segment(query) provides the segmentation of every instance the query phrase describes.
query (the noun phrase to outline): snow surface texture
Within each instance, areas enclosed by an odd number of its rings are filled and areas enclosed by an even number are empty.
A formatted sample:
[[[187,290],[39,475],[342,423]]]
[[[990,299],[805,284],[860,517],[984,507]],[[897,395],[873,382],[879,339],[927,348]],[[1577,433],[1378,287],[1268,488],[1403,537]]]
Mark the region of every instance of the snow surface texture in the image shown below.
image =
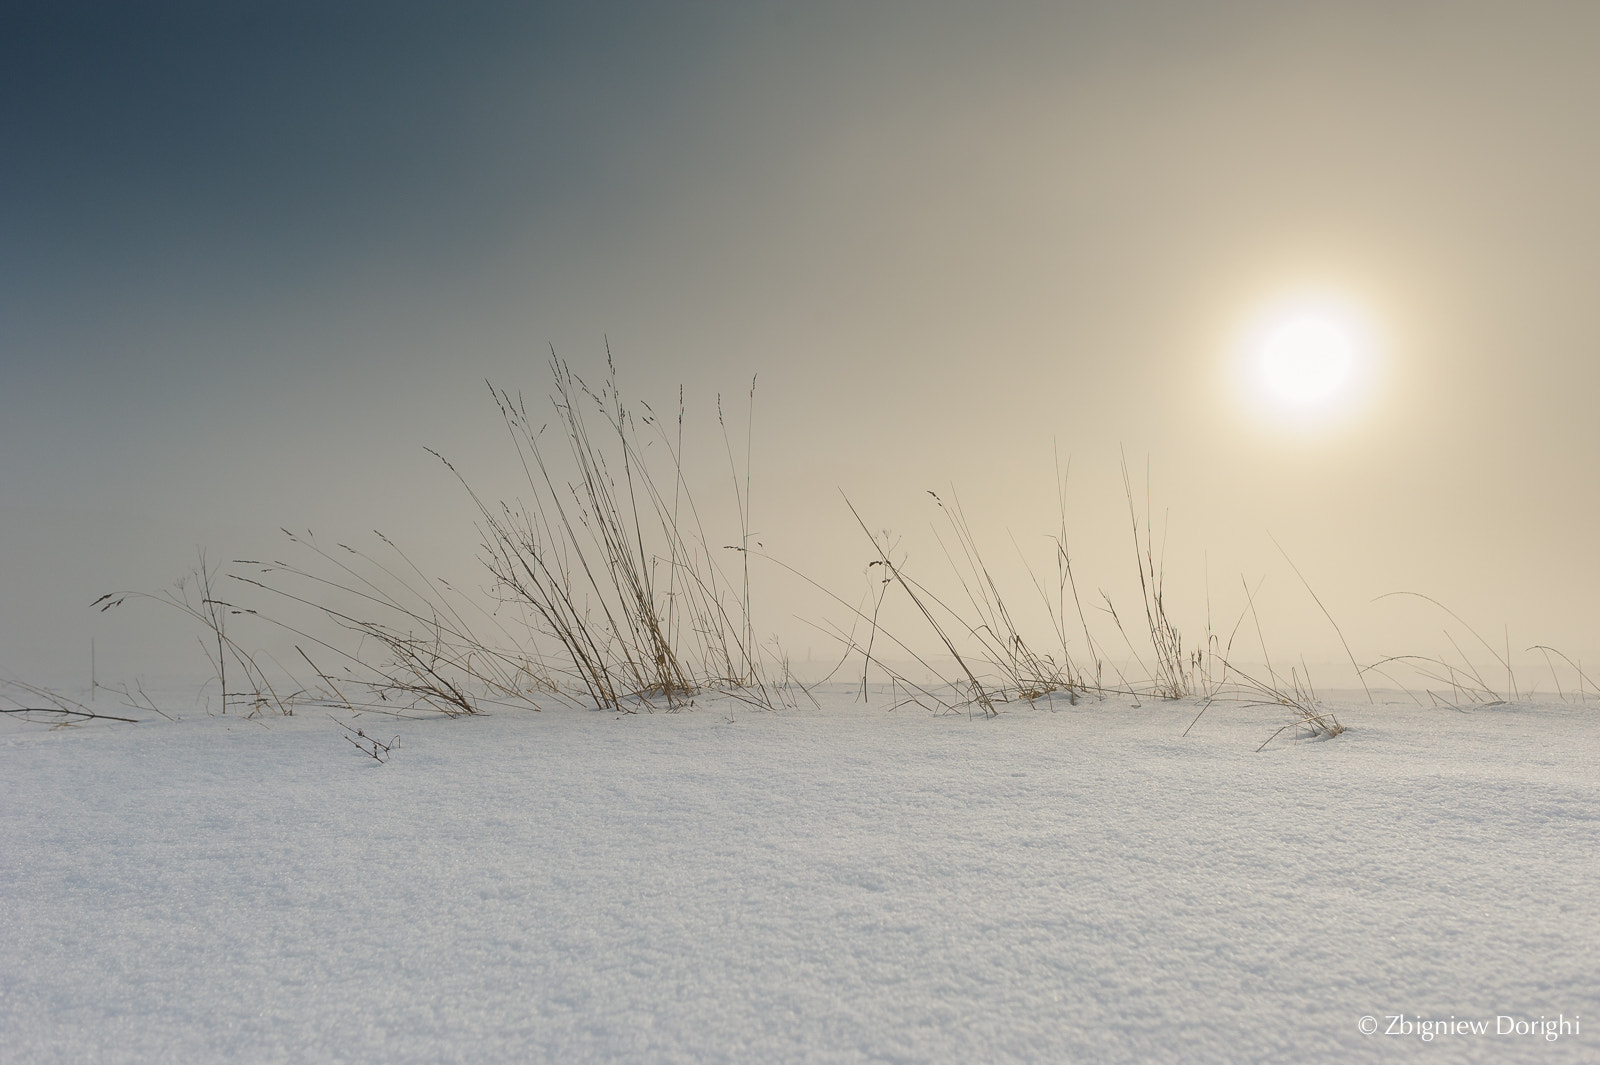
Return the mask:
[[[1255,749],[1285,718],[1274,709],[1213,706],[1185,739],[1196,704],[1102,700],[1014,706],[992,721],[857,704],[840,688],[814,708],[772,714],[706,699],[691,713],[630,716],[567,709],[454,720],[361,719],[367,730],[403,741],[386,766],[362,757],[320,710],[254,722],[231,716],[59,729],[0,720],[0,1063],[185,1062],[1572,1062],[1600,1060],[1600,709],[1556,704],[1454,710],[1391,705],[1341,707],[1345,736]],[[1495,1035],[1496,1018],[1578,1022],[1577,1033]],[[1417,1034],[1418,1021],[1485,1022],[1486,1034]]]

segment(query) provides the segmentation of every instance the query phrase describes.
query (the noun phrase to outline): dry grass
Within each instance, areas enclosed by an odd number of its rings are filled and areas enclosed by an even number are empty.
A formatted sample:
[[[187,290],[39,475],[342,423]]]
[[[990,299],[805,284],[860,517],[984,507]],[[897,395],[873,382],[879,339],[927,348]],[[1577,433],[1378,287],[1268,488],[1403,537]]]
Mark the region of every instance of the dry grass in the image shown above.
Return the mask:
[[[1596,689],[1593,680],[1589,678],[1579,662],[1575,662],[1560,650],[1544,645],[1532,645],[1527,651],[1539,651],[1546,660],[1557,695],[1564,702],[1575,701],[1580,704],[1590,701],[1600,695],[1600,689]],[[1571,695],[1564,691],[1552,656],[1559,658],[1575,673],[1578,683],[1576,692]]]
[[[1067,543],[1064,480],[1057,474],[1062,524],[1055,541],[1056,587],[1047,589],[1024,559],[1027,576],[1042,603],[1054,646],[1044,654],[1010,605],[973,532],[957,497],[928,493],[944,517],[945,534],[935,533],[953,577],[953,594],[941,595],[910,574],[903,552],[896,556],[886,535],[875,536],[852,505],[856,521],[873,542],[875,557],[869,565],[882,571],[880,597],[870,612],[854,611],[868,626],[868,637],[858,645],[853,631],[842,641],[884,671],[896,687],[910,687],[906,676],[873,659],[874,642],[886,638],[903,649],[907,643],[889,634],[880,619],[882,594],[895,590],[912,608],[912,616],[925,622],[955,668],[935,671],[921,657],[914,660],[940,678],[935,690],[953,692],[953,697],[936,704],[943,709],[975,706],[992,715],[1000,703],[1064,693],[1075,704],[1082,695],[1124,694],[1168,700],[1202,698],[1195,722],[1218,700],[1249,706],[1279,706],[1290,711],[1291,721],[1266,739],[1263,748],[1290,728],[1307,735],[1334,737],[1345,729],[1318,697],[1303,661],[1283,675],[1273,665],[1255,602],[1256,591],[1243,582],[1245,605],[1225,642],[1212,632],[1208,618],[1201,648],[1188,649],[1167,605],[1164,553],[1152,537],[1148,501],[1142,517],[1125,461],[1122,474],[1144,622],[1141,632],[1130,631],[1108,593],[1101,589],[1102,611],[1128,651],[1130,667],[1112,662],[1088,623]],[[1259,642],[1264,668],[1240,665],[1233,647],[1247,617]],[[1082,636],[1076,654],[1069,633],[1074,619]],[[1332,617],[1307,581],[1306,588],[1331,623]]]
[[[1135,500],[1125,456],[1121,468],[1135,552],[1135,559],[1154,667],[1151,671],[1151,682],[1154,694],[1161,698],[1175,700],[1194,694],[1193,682],[1180,633],[1167,612],[1164,593],[1165,585],[1164,549],[1160,565],[1155,555],[1149,511],[1148,471],[1146,491],[1146,518],[1142,542]],[[1116,614],[1107,597],[1107,605],[1115,620]]]
[[[1267,737],[1257,750],[1262,750],[1285,732],[1292,729],[1311,737],[1332,738],[1346,731],[1332,712],[1322,704],[1310,679],[1310,671],[1303,661],[1284,675],[1274,668],[1256,605],[1260,582],[1254,590],[1241,577],[1241,585],[1245,603],[1225,643],[1208,634],[1208,652],[1203,659],[1207,667],[1203,674],[1206,690],[1200,709],[1183,733],[1188,734],[1212,705],[1220,700],[1246,706],[1278,706],[1290,711],[1290,721]],[[1247,615],[1256,634],[1263,665],[1261,670],[1241,667],[1234,660],[1233,647]],[[1214,665],[1222,666],[1219,674],[1213,669]],[[1308,583],[1307,590],[1316,598]]]
[[[11,688],[22,693],[24,697],[9,696],[10,700],[22,704],[10,707],[0,706],[0,714],[16,715],[18,720],[47,723],[53,728],[63,728],[91,720],[106,720],[127,723],[138,723],[138,719],[96,712],[80,702],[51,689],[12,679],[0,680],[0,687]]]
[[[458,481],[476,518],[486,598],[424,573],[388,536],[368,550],[284,531],[296,562],[240,560],[228,577],[275,602],[268,613],[231,605],[215,593],[220,571],[201,555],[196,569],[164,593],[113,592],[95,602],[103,611],[137,598],[160,603],[197,622],[224,712],[291,713],[297,700],[362,711],[476,714],[497,706],[539,707],[552,698],[623,712],[683,708],[711,689],[763,708],[792,706],[805,695],[775,638],[761,645],[752,611],[752,559],[795,573],[753,542],[751,457],[755,399],[753,379],[741,449],[716,399],[733,511],[719,514],[724,534],[713,537],[686,475],[683,393],[674,419],[625,402],[611,373],[593,387],[552,354],[548,420],[537,419],[522,396],[488,388],[518,458],[522,483],[508,500],[485,496],[444,456],[432,453]],[[863,692],[874,668],[888,680],[898,704],[994,716],[1006,702],[1125,693],[1137,698],[1202,699],[1195,722],[1218,700],[1287,708],[1292,719],[1262,746],[1289,730],[1330,738],[1345,730],[1319,699],[1303,661],[1284,674],[1273,666],[1252,587],[1243,580],[1244,608],[1225,642],[1212,632],[1208,580],[1205,631],[1198,647],[1188,647],[1168,607],[1164,535],[1156,542],[1147,472],[1142,507],[1124,456],[1121,469],[1143,624],[1129,626],[1104,588],[1095,611],[1086,610],[1067,536],[1066,480],[1057,464],[1058,531],[1051,537],[1054,581],[1043,580],[1011,540],[1026,575],[1020,600],[1005,591],[956,495],[929,493],[942,519],[933,532],[951,578],[937,590],[912,570],[898,540],[873,530],[847,498],[844,502],[871,545],[872,590],[856,605],[798,573],[844,611],[844,618],[814,623],[842,646],[840,664],[860,660]],[[1281,546],[1279,550],[1336,633],[1358,677],[1406,666],[1449,694],[1451,705],[1520,699],[1507,638],[1503,653],[1436,601],[1415,593],[1463,626],[1498,669],[1481,670],[1447,629],[1453,656],[1394,656],[1361,667],[1328,608]],[[242,646],[229,626],[243,615],[289,635],[298,667],[292,671]],[[1244,664],[1233,646],[1248,617],[1264,665]],[[1577,672],[1579,701],[1595,686],[1571,660],[1548,647],[1543,652],[1563,698],[1555,658]],[[57,702],[5,712],[85,717],[89,710]],[[1127,656],[1113,657],[1089,619],[1106,618]],[[357,730],[362,752],[382,762],[389,749]],[[929,681],[889,662],[890,656],[914,663]]]
[[[1379,596],[1379,600],[1394,598],[1413,598],[1429,604],[1455,621],[1487,652],[1496,668],[1492,671],[1480,665],[1447,627],[1442,634],[1453,652],[1436,656],[1410,655],[1387,656],[1366,668],[1392,681],[1392,674],[1398,666],[1408,669],[1422,680],[1425,693],[1435,705],[1494,704],[1517,700],[1523,697],[1512,665],[1508,632],[1503,652],[1492,645],[1454,611],[1431,596],[1411,591],[1399,591]],[[1490,677],[1502,671],[1505,679],[1503,687]]]
[[[1280,677],[1269,671],[1264,677],[1226,662],[1223,658],[1229,682],[1204,700],[1200,710],[1184,732],[1186,736],[1213,702],[1223,698],[1241,706],[1269,706],[1282,707],[1290,712],[1290,721],[1269,735],[1256,750],[1263,750],[1285,732],[1292,730],[1311,738],[1333,738],[1346,731],[1333,713],[1322,704],[1303,666],[1291,668],[1287,677]]]
[[[569,679],[582,687],[597,706],[626,711],[658,700],[673,710],[707,687],[737,692],[761,706],[776,706],[751,615],[749,568],[749,501],[748,440],[742,485],[718,402],[735,494],[740,543],[721,548],[738,554],[741,578],[732,581],[719,565],[683,470],[682,401],[672,435],[646,406],[638,416],[623,401],[612,378],[594,390],[557,359],[552,361],[554,409],[572,479],[558,477],[542,425],[534,423],[522,398],[491,389],[521,462],[529,497],[514,504],[489,505],[460,477],[478,512],[484,560],[500,602],[524,611],[535,639],[553,639],[565,653]],[[670,465],[670,480],[660,479],[645,455],[648,444],[657,444]]]
[[[987,717],[998,713],[994,700],[968,664],[962,657],[955,643],[934,615],[929,603],[948,609],[925,588],[905,575],[903,566],[894,564],[888,545],[874,536],[846,498],[847,505],[876,550],[878,557],[870,563],[870,567],[881,567],[883,586],[897,585],[927,623],[965,676],[965,693],[970,703],[979,706]],[[873,625],[873,637],[877,630],[875,610]],[[950,686],[959,689],[963,685],[958,681]],[[869,638],[868,657],[873,642]]]
[[[90,604],[103,612],[121,606],[130,600],[156,603],[176,611],[197,623],[201,630],[198,641],[218,685],[220,712],[227,715],[231,706],[254,717],[268,711],[289,716],[301,692],[276,686],[255,654],[236,641],[229,633],[229,619],[250,612],[217,598],[216,587],[221,568],[209,562],[204,551],[198,549],[196,566],[164,591],[154,593],[133,591],[107,593]]]
[[[479,714],[487,704],[512,702],[527,705],[526,694],[538,688],[541,677],[526,655],[481,608],[441,579],[427,577],[390,538],[375,532],[386,558],[340,543],[332,552],[320,546],[313,535],[283,531],[291,546],[310,560],[305,564],[240,560],[235,564],[251,568],[229,576],[276,599],[281,609],[257,616],[292,637],[295,652],[317,678],[317,702],[350,709],[394,713],[425,711],[453,716]],[[291,623],[284,618],[293,607],[303,608],[302,620]],[[476,627],[466,619],[475,612],[481,616]],[[502,638],[490,641],[483,634],[490,630]]]
[[[624,402],[612,376],[595,389],[552,357],[554,431],[535,419],[523,397],[489,387],[524,474],[520,495],[491,503],[448,458],[431,452],[458,481],[476,514],[488,603],[426,575],[388,538],[378,534],[382,555],[341,544],[327,551],[309,534],[287,534],[302,563],[239,561],[251,570],[231,575],[276,600],[281,608],[265,619],[294,637],[296,651],[315,674],[320,701],[356,709],[419,710],[472,715],[494,705],[538,707],[544,699],[570,699],[617,711],[685,708],[699,692],[716,688],[762,708],[792,704],[794,684],[767,682],[768,668],[783,667],[780,649],[765,652],[757,643],[751,611],[749,426],[746,430],[744,470],[739,468],[718,397],[718,413],[734,491],[738,542],[718,549],[708,534],[684,471],[682,397],[675,424],[663,425],[645,405],[637,412]],[[731,579],[717,560],[737,554],[740,571]]]
[[[888,635],[879,621],[883,593],[895,588],[927,626],[956,669],[948,676],[928,667],[956,697],[955,706],[973,705],[992,715],[998,703],[1012,700],[1031,701],[1061,692],[1073,703],[1087,693],[1124,692],[1139,697],[1178,699],[1191,696],[1201,656],[1188,653],[1165,605],[1164,570],[1145,527],[1141,527],[1125,465],[1124,478],[1149,643],[1140,651],[1107,593],[1100,591],[1104,611],[1127,647],[1135,668],[1133,675],[1108,657],[1093,634],[1082,601],[1068,545],[1064,478],[1056,476],[1061,529],[1052,538],[1056,585],[1048,589],[1024,558],[1022,564],[1049,622],[1046,640],[1034,639],[1016,613],[984,555],[954,491],[948,503],[937,492],[927,492],[944,519],[944,533],[934,532],[954,582],[951,593],[941,595],[909,572],[904,556],[896,561],[886,536],[874,536],[855,507],[845,500],[860,527],[870,538],[876,555],[869,565],[882,573],[880,597],[870,616],[856,611],[869,624],[866,642],[858,647],[850,637],[845,646],[861,651],[870,664],[875,639]],[[895,685],[908,685],[907,677],[879,663]],[[1073,628],[1082,632],[1082,648],[1075,653]],[[900,638],[890,637],[897,646],[907,646]],[[1107,682],[1108,667],[1116,680]]]
[[[719,397],[717,411],[733,494],[737,543],[714,546],[685,474],[682,398],[671,422],[624,403],[612,376],[596,389],[552,358],[551,423],[536,422],[523,398],[490,388],[523,472],[521,496],[490,503],[449,460],[434,454],[459,482],[476,513],[488,603],[426,574],[387,536],[370,551],[341,543],[326,549],[310,534],[284,533],[299,562],[240,560],[228,576],[277,603],[266,613],[230,605],[213,594],[218,571],[206,562],[164,594],[115,593],[96,602],[104,610],[135,597],[158,601],[197,621],[222,694],[222,707],[291,712],[294,699],[362,712],[476,714],[500,705],[533,708],[552,698],[623,712],[689,707],[698,693],[715,689],[762,708],[790,705],[807,690],[795,682],[775,639],[769,652],[758,645],[751,609],[751,559],[771,559],[751,542],[751,425],[746,425],[741,469]],[[1054,587],[1021,560],[1049,625],[1041,642],[1014,610],[955,494],[929,493],[943,520],[935,535],[955,583],[942,595],[911,573],[905,554],[887,534],[876,536],[848,498],[846,505],[872,546],[873,594],[857,606],[826,590],[849,621],[818,624],[861,662],[863,691],[872,668],[886,675],[898,704],[994,716],[1005,702],[1116,693],[1175,700],[1203,694],[1201,713],[1217,699],[1287,707],[1296,726],[1327,737],[1343,731],[1298,668],[1282,678],[1272,666],[1251,592],[1225,647],[1207,628],[1202,650],[1189,650],[1168,610],[1164,555],[1153,538],[1147,487],[1142,518],[1125,460],[1122,473],[1144,622],[1140,646],[1103,589],[1104,613],[1129,652],[1129,664],[1112,661],[1089,623],[1068,543],[1064,477],[1056,476],[1060,526],[1053,538]],[[243,614],[288,633],[296,656],[316,679],[287,697],[227,628]],[[882,621],[889,596],[910,608],[954,670],[940,668]],[[1234,665],[1232,645],[1246,614],[1252,619],[1267,667],[1261,673]],[[879,646],[914,661],[934,682],[919,680],[888,663]],[[362,752],[382,762],[389,751],[359,733]],[[731,575],[719,562],[736,556]]]
[[[1000,676],[1002,691],[1010,697],[1030,701],[1063,692],[1074,704],[1080,695],[1098,685],[1098,669],[1092,678],[1069,649],[1066,628],[1064,594],[1072,580],[1070,559],[1065,548],[1065,536],[1056,541],[1058,570],[1057,601],[1053,603],[1031,568],[1027,572],[1050,617],[1055,646],[1051,652],[1040,651],[1029,641],[982,554],[958,498],[952,493],[950,505],[932,491],[928,492],[944,515],[955,551],[940,538],[941,547],[959,586],[960,593],[971,613],[963,626],[982,649],[984,658]]]

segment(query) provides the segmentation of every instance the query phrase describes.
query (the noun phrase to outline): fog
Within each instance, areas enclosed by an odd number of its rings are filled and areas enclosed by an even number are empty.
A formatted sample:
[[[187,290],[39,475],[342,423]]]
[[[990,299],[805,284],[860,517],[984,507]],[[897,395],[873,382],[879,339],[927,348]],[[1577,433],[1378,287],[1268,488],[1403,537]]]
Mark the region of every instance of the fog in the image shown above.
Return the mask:
[[[1600,257],[1600,166],[1591,132],[1600,90],[1600,15],[1590,4],[982,4],[429,6],[240,3],[58,6],[0,17],[0,575],[0,672],[23,678],[79,677],[94,645],[100,668],[126,676],[203,666],[177,619],[88,609],[101,592],[166,587],[204,547],[213,560],[273,556],[285,527],[353,541],[381,528],[429,570],[472,584],[477,540],[469,501],[430,447],[492,497],[515,493],[517,468],[484,381],[544,403],[551,350],[598,385],[611,355],[624,395],[674,415],[683,387],[689,475],[716,501],[732,483],[717,399],[740,472],[750,416],[751,526],[766,552],[856,601],[869,587],[873,549],[844,502],[895,537],[919,574],[944,570],[929,490],[959,501],[997,569],[1034,597],[1016,554],[1049,575],[1063,499],[1074,558],[1088,588],[1137,596],[1123,460],[1140,522],[1155,525],[1175,618],[1188,635],[1233,625],[1250,585],[1274,654],[1336,663],[1342,646],[1293,568],[1314,588],[1360,659],[1440,652],[1448,614],[1384,593],[1413,590],[1440,600],[1501,648],[1551,644],[1580,659],[1595,647],[1600,302],[1591,292]],[[1344,405],[1316,419],[1263,409],[1240,380],[1241,348],[1272,308],[1313,293],[1364,322],[1366,376]],[[757,575],[756,622],[802,659],[838,650],[815,626],[827,604],[775,570]]]

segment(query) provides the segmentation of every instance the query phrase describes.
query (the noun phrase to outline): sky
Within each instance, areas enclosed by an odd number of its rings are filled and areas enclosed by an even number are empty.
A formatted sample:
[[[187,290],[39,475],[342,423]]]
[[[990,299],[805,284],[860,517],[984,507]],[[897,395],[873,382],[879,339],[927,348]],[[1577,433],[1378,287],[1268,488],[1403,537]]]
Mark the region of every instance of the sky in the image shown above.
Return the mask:
[[[281,552],[282,527],[353,540],[381,528],[431,569],[472,581],[476,540],[469,501],[426,447],[444,454],[491,497],[516,493],[507,439],[484,381],[545,403],[551,349],[590,381],[605,378],[608,346],[625,396],[669,410],[683,391],[694,475],[726,487],[716,397],[735,438],[751,419],[752,527],[769,553],[855,599],[873,553],[844,500],[896,537],[919,574],[943,569],[928,490],[955,495],[1002,570],[1019,554],[1048,569],[1063,467],[1072,551],[1087,580],[1124,601],[1134,570],[1121,462],[1152,519],[1180,628],[1228,627],[1248,583],[1278,653],[1329,662],[1343,655],[1288,557],[1338,621],[1358,658],[1441,653],[1442,612],[1384,593],[1424,592],[1515,654],[1536,642],[1597,656],[1600,344],[1600,163],[1591,130],[1600,92],[1600,10],[1587,3],[418,4],[7,4],[0,17],[0,553],[0,672],[15,677],[77,677],[94,648],[103,669],[166,674],[194,637],[151,613],[97,616],[88,604],[105,591],[163,589],[204,549],[214,561]],[[1264,402],[1248,367],[1275,315],[1312,302],[1348,331],[1360,370],[1341,401],[1313,409]],[[756,619],[800,656],[829,654],[812,603],[772,577]]]

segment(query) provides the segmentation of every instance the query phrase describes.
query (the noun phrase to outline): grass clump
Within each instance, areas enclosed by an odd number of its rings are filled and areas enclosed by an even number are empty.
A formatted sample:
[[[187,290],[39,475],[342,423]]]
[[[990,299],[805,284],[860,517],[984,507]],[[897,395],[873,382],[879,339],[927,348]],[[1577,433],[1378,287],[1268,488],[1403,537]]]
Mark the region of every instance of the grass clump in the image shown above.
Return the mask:
[[[731,580],[720,567],[684,475],[682,397],[672,436],[647,406],[637,416],[623,401],[612,376],[594,390],[561,361],[551,359],[555,390],[551,400],[560,432],[552,445],[521,397],[490,388],[526,475],[527,499],[490,505],[457,473],[478,511],[483,557],[498,601],[522,611],[535,638],[554,641],[565,655],[564,675],[600,707],[626,711],[656,698],[675,709],[707,687],[738,692],[761,705],[774,705],[751,619],[748,561],[749,523],[748,442],[743,485],[729,447],[741,543],[724,547],[741,555],[741,580]],[[645,454],[650,443],[665,453],[671,477],[659,480]],[[571,479],[558,477],[550,451],[564,450]]]
[[[424,711],[456,716],[481,714],[486,705],[510,702],[529,705],[526,696],[541,680],[524,653],[481,607],[440,578],[429,579],[391,539],[375,531],[386,557],[341,543],[332,551],[323,548],[311,533],[297,534],[284,530],[290,545],[312,560],[306,564],[237,560],[250,571],[229,575],[287,605],[308,609],[313,620],[290,623],[279,614],[259,615],[294,638],[294,651],[317,678],[317,703],[354,710],[397,713]],[[334,632],[326,634],[316,621],[332,624]],[[499,638],[491,641],[482,634],[491,628]],[[475,610],[479,619],[475,626],[467,619]],[[352,645],[333,633],[355,638]]]
[[[750,428],[741,475],[718,399],[718,417],[733,483],[739,542],[715,549],[684,473],[682,394],[675,423],[663,424],[645,404],[637,412],[623,401],[612,370],[597,389],[552,355],[551,423],[538,421],[522,396],[488,386],[523,473],[521,493],[492,503],[445,456],[429,449],[460,484],[475,510],[488,603],[479,602],[439,579],[428,579],[392,541],[380,535],[387,561],[341,543],[335,552],[321,549],[310,535],[285,534],[310,558],[307,564],[243,562],[258,568],[240,579],[343,630],[344,640],[316,634],[317,625],[273,622],[297,637],[296,650],[317,675],[323,700],[356,708],[419,708],[464,715],[507,702],[537,708],[543,698],[576,698],[595,707],[627,712],[657,707],[676,711],[708,688],[725,691],[757,706],[772,707],[788,699],[789,684],[767,682],[767,660],[755,637],[749,568]],[[736,552],[742,565],[732,579],[718,561]]]
[[[986,559],[954,490],[948,502],[933,490],[927,493],[942,514],[944,531],[933,530],[953,577],[952,591],[942,596],[909,574],[904,558],[895,563],[885,538],[873,537],[861,516],[850,506],[857,523],[872,541],[877,555],[869,567],[881,567],[883,589],[896,588],[939,641],[956,670],[941,683],[955,694],[954,708],[971,704],[992,715],[1000,701],[1034,701],[1060,693],[1075,704],[1082,695],[1121,692],[1140,697],[1179,699],[1192,695],[1200,658],[1185,651],[1181,635],[1166,610],[1163,563],[1157,556],[1146,524],[1141,527],[1125,462],[1123,472],[1149,643],[1142,654],[1124,625],[1109,594],[1101,590],[1103,608],[1127,647],[1136,668],[1131,672],[1111,660],[1091,631],[1068,546],[1064,478],[1056,476],[1061,529],[1052,539],[1055,586],[1048,588],[1025,558],[1021,562],[1045,612],[1050,632],[1045,640],[1035,640],[1012,606]],[[879,631],[881,600],[872,615],[866,656]],[[1074,630],[1082,632],[1082,648],[1074,652]],[[902,684],[907,679],[891,671],[891,679]],[[1145,655],[1152,655],[1153,669],[1145,664]],[[1108,664],[1115,681],[1106,678]]]

